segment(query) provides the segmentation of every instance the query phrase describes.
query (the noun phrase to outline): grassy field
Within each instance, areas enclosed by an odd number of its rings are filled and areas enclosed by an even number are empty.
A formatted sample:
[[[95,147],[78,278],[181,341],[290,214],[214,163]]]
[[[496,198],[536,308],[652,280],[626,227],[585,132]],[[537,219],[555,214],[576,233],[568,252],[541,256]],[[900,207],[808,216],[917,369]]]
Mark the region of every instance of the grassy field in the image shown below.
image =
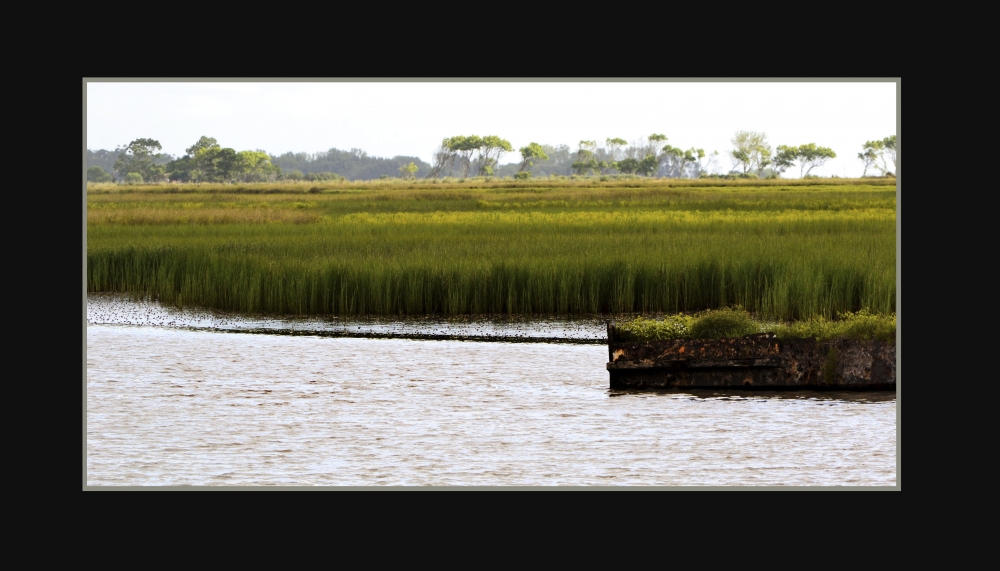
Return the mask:
[[[893,179],[777,181],[551,180],[535,181],[395,181],[238,185],[92,186],[88,191],[88,290],[151,294],[166,303],[254,313],[363,315],[486,314],[563,314],[688,312],[739,304],[763,319],[786,320],[826,317],[866,308],[877,313],[895,312],[895,183]]]

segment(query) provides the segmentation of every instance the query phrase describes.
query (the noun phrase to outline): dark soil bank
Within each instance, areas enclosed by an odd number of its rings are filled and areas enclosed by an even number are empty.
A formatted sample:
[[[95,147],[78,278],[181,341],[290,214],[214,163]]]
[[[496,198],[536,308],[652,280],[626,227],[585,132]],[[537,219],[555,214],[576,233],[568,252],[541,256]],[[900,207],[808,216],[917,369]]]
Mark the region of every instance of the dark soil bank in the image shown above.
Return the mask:
[[[820,342],[813,339],[780,340],[772,334],[761,334],[738,338],[716,339],[680,339],[656,341],[616,341],[614,327],[609,326],[609,370],[611,388],[715,388],[877,390],[894,390],[896,386],[896,343],[874,340],[840,339]]]

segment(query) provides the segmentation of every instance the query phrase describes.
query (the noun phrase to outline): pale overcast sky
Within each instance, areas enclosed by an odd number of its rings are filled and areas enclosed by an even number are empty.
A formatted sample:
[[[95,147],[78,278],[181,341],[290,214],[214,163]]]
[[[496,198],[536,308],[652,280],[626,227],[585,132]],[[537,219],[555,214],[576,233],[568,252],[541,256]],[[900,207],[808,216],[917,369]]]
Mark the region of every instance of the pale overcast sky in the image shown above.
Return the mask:
[[[861,176],[862,165],[856,157],[864,141],[896,134],[896,84],[892,82],[701,82],[529,82],[246,82],[87,82],[87,149],[114,149],[140,137],[159,140],[164,152],[179,156],[203,134],[217,139],[221,145],[239,150],[262,149],[272,154],[358,148],[376,156],[410,155],[429,162],[440,139],[456,135],[497,135],[510,141],[515,149],[531,143],[577,146],[578,141],[621,137],[631,142],[654,133],[664,133],[672,146],[720,151],[720,169],[727,172],[733,165],[726,155],[735,130],[764,131],[772,147],[813,142],[833,149],[839,157],[827,163],[819,175]],[[501,157],[501,164],[518,160],[517,151]],[[798,168],[785,174],[798,176]]]

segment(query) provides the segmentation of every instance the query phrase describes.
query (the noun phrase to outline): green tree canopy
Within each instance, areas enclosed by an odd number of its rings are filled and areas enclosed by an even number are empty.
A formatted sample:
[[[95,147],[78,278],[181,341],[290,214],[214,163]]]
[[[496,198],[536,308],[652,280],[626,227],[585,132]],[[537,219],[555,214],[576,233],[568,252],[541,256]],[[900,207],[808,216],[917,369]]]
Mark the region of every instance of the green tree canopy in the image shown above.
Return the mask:
[[[492,175],[494,171],[494,167],[498,165],[501,157],[507,152],[511,152],[513,148],[510,142],[494,135],[490,135],[482,138],[478,147],[480,153],[478,158],[479,168],[478,174],[481,176],[487,176]]]
[[[795,146],[779,145],[776,150],[775,156],[771,158],[772,170],[775,176],[779,175],[793,166],[798,159],[799,148]]]
[[[548,156],[540,145],[532,141],[530,144],[519,149],[522,157],[522,160],[519,166],[518,173],[525,172],[529,172],[530,177],[530,171],[526,171],[527,168],[533,166],[535,160],[548,160]]]
[[[198,152],[203,149],[219,148],[220,146],[215,138],[211,138],[203,135],[194,145],[186,149],[187,156],[192,157],[196,156]]]
[[[240,178],[245,182],[266,180],[272,174],[276,174],[280,169],[271,164],[271,157],[266,152],[258,150],[259,151],[241,151],[236,154],[233,175]]]
[[[114,168],[118,174],[124,177],[131,173],[138,173],[145,182],[152,182],[158,180],[163,176],[164,167],[153,162],[158,155],[154,152],[161,150],[163,146],[155,139],[141,138],[132,141],[119,156],[115,163]]]
[[[105,182],[109,182],[112,180],[112,176],[99,166],[90,166],[87,171],[87,181],[96,183]]]
[[[636,172],[645,176],[654,176],[659,168],[660,157],[652,154],[647,156],[639,162]]]
[[[461,165],[464,166],[464,170],[463,177],[468,177],[472,164],[472,155],[483,146],[483,139],[475,135],[469,136],[455,136],[447,140],[448,148],[454,152]]]
[[[617,169],[622,173],[626,174],[630,174],[634,173],[638,170],[640,165],[638,160],[634,158],[629,157],[618,161],[617,165]]]
[[[741,167],[744,175],[752,170],[757,170],[759,174],[762,169],[770,164],[771,148],[767,141],[765,133],[752,131],[737,131],[731,142],[734,146],[730,153],[735,165]]]
[[[661,148],[663,158],[667,161],[669,168],[668,176],[684,177],[690,166],[697,165],[699,159],[706,157],[703,149],[692,148],[685,150],[670,145],[666,145]]]
[[[573,162],[572,167],[575,173],[580,174],[585,174],[588,170],[591,175],[595,170],[599,169],[600,165],[595,156],[597,145],[596,141],[584,140],[579,142],[577,154],[577,160]]]
[[[880,140],[878,141],[867,141],[863,144],[863,148],[862,152],[858,153],[858,159],[862,161],[864,168],[862,177],[866,176],[868,168],[877,167],[878,165],[878,160],[884,148],[884,142]]]
[[[830,159],[836,158],[836,154],[832,149],[824,147],[819,147],[813,143],[809,143],[798,147],[797,156],[800,162],[800,177],[804,177],[809,174],[811,170],[824,164]]]

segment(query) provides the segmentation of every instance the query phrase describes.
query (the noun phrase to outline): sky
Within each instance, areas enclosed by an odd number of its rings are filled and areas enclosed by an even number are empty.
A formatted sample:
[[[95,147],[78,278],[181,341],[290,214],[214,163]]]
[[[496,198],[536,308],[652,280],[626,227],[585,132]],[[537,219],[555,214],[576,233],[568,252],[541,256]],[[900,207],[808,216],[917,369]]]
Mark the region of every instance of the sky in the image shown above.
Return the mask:
[[[896,134],[896,82],[841,82],[805,81],[797,82],[680,82],[658,81],[626,82],[463,81],[349,82],[87,82],[86,136],[88,149],[114,149],[140,137],[159,140],[163,152],[179,156],[203,135],[216,138],[219,144],[239,151],[261,149],[273,154],[359,148],[374,156],[417,156],[429,163],[441,139],[456,135],[496,135],[511,142],[515,151],[500,158],[501,164],[518,161],[517,149],[532,142],[555,145],[566,144],[575,150],[579,141],[620,137],[630,142],[658,133],[668,136],[668,144],[685,149],[693,147],[719,152],[719,169],[725,173],[734,166],[728,157],[734,132],[741,130],[764,132],[772,147],[810,143],[832,148],[838,156],[813,173],[823,176],[861,176],[863,167],[857,156],[864,142]],[[795,166],[785,176],[799,176]]]

